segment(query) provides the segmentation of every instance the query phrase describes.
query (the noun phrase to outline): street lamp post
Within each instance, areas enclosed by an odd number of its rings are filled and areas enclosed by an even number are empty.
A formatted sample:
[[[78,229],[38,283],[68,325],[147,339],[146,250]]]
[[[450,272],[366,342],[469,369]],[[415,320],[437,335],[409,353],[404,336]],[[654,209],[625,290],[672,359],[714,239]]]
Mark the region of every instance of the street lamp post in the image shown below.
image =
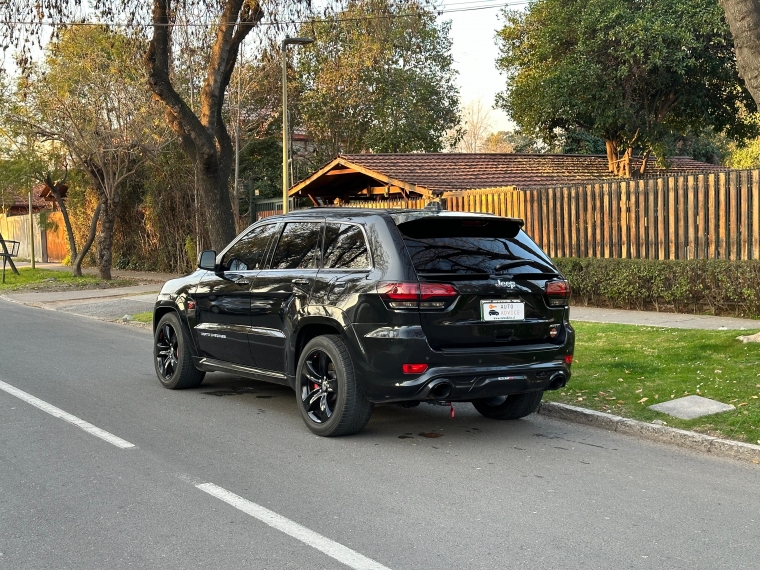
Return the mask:
[[[288,123],[287,98],[287,45],[291,45],[295,44],[302,45],[314,42],[314,38],[297,37],[293,38],[287,37],[281,41],[282,69],[282,105],[283,109],[282,124],[283,168],[282,174],[283,200],[283,213],[288,213],[288,188],[289,190],[288,175],[289,144],[288,135],[289,130]]]

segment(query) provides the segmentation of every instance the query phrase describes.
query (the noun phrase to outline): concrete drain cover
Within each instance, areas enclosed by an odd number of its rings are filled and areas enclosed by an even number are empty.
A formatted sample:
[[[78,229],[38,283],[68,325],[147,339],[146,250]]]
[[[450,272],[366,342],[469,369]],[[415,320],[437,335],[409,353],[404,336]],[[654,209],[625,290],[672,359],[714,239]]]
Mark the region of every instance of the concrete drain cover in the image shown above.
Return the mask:
[[[730,411],[736,408],[732,405],[726,404],[696,395],[688,396],[649,406],[650,409],[670,415],[677,418],[686,420],[693,419],[708,415]]]

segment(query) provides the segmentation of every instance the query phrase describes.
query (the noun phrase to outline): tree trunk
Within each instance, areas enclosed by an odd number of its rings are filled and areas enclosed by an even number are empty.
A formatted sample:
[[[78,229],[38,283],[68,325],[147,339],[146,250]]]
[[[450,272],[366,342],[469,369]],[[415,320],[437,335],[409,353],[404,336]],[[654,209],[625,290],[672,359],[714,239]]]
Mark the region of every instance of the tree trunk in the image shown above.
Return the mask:
[[[203,216],[207,221],[207,225],[212,248],[219,252],[233,240],[236,235],[233,216],[231,216],[232,208],[228,186],[230,172],[222,167],[218,167],[210,172],[200,167],[198,180],[202,207],[203,207]]]
[[[725,12],[727,21],[733,36],[739,74],[743,78],[748,89],[756,103],[760,108],[760,0],[719,0]]]
[[[70,259],[72,263],[72,269],[74,266],[74,262],[78,254],[75,239],[68,212],[57,185],[52,185],[47,185],[51,191],[61,211],[66,231],[69,244]],[[81,276],[81,267],[78,274],[75,270],[74,273],[75,276]]]
[[[617,171],[617,142],[612,140],[608,139],[605,141],[606,147],[606,151],[608,162],[608,169],[610,173],[616,175]]]
[[[89,251],[95,239],[97,227],[102,206],[102,202],[99,202],[93,214],[90,227],[88,238],[76,257],[76,259],[72,259],[73,275],[81,277],[82,275],[81,266],[84,258]]]
[[[208,63],[207,74],[201,91],[200,112],[197,116],[173,86],[171,74],[170,0],[154,0],[152,15],[154,25],[153,34],[145,60],[148,71],[148,85],[152,92],[165,104],[168,123],[178,136],[181,146],[190,159],[196,162],[199,174],[199,185],[205,217],[208,221],[211,246],[219,252],[237,235],[228,187],[234,152],[222,115],[225,93],[235,66],[241,42],[263,17],[263,12],[257,0],[227,0],[221,3],[222,11]]]
[[[104,280],[111,280],[113,237],[114,228],[117,209],[117,202],[113,200],[103,199],[101,203],[103,207],[100,223],[100,229],[98,253],[98,266],[100,278]]]

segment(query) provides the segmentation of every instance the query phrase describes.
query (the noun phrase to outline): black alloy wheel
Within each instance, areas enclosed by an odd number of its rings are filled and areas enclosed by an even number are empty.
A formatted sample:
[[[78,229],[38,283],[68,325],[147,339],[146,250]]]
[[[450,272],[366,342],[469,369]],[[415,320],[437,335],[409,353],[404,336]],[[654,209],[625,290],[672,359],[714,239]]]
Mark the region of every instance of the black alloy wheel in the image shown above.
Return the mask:
[[[356,381],[353,365],[345,343],[339,335],[324,335],[312,339],[304,348],[299,359],[296,374],[296,396],[300,413],[308,428],[314,433],[321,436],[336,436],[353,434],[361,431],[370,419],[373,405],[363,394],[361,387]]]
[[[302,369],[301,388],[301,402],[307,416],[315,423],[322,424],[331,418],[336,408],[339,390],[335,366],[327,353],[321,349],[315,349],[307,355]]]
[[[177,370],[178,364],[178,358],[179,342],[177,333],[172,324],[168,322],[164,322],[163,326],[158,329],[156,335],[156,369],[163,383],[170,383]]]
[[[190,341],[183,330],[176,312],[171,312],[166,314],[160,319],[154,335],[154,365],[159,380],[164,387],[171,389],[191,388],[200,385],[206,373],[196,369],[192,361],[192,356],[189,346]]]

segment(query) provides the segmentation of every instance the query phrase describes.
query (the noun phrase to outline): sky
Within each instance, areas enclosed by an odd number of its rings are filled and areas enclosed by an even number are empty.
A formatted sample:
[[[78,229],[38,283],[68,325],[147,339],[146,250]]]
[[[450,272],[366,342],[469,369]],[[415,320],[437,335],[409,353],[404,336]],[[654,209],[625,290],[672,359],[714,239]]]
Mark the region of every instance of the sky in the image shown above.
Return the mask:
[[[443,12],[440,17],[441,21],[449,20],[452,22],[451,35],[453,42],[452,50],[456,68],[459,72],[458,80],[462,105],[480,99],[484,108],[490,109],[491,131],[511,130],[514,126],[503,111],[492,108],[496,93],[504,89],[504,79],[496,69],[495,63],[498,53],[495,37],[496,32],[504,24],[500,15],[503,7],[507,6],[512,9],[522,9],[528,2],[517,0],[441,0],[440,8]],[[11,72],[15,67],[7,53],[0,60],[0,64]]]
[[[453,41],[452,50],[456,67],[459,72],[460,93],[462,104],[466,104],[471,101],[481,99],[484,108],[492,108],[496,93],[503,90],[505,81],[496,68],[495,63],[498,53],[495,37],[496,31],[503,26],[503,21],[500,17],[502,2],[498,2],[496,6],[481,10],[443,13],[441,20],[452,20],[451,36]],[[515,127],[502,110],[490,109],[491,131],[509,130]],[[483,6],[492,3],[486,0],[476,4]],[[455,4],[446,2],[453,8]]]

